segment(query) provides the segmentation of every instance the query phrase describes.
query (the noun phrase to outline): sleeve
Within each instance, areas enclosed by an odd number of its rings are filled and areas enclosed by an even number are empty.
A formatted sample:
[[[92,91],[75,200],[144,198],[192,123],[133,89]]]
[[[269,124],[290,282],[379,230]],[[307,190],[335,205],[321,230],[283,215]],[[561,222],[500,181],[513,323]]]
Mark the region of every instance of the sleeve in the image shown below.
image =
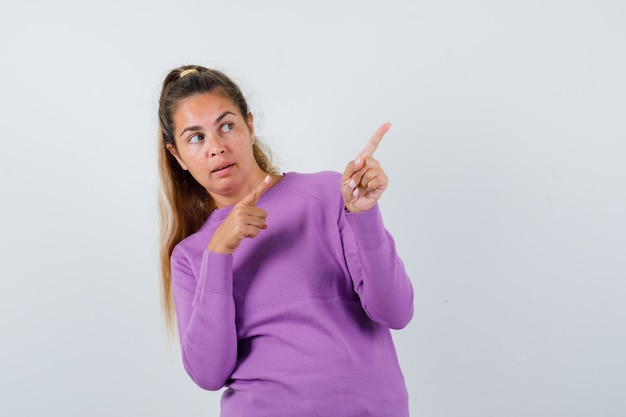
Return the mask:
[[[172,286],[175,302],[183,365],[186,371],[194,382],[203,389],[218,390],[222,388],[234,370],[237,356],[237,337],[235,319],[235,308],[232,285],[232,255],[219,254],[205,249],[202,254],[201,263],[196,277],[188,260],[183,254],[175,250],[171,258]]]
[[[403,264],[396,251],[395,243],[389,232],[385,229],[379,207],[376,205],[368,211],[357,213],[350,213],[343,210],[339,220],[346,260],[352,279],[355,291],[359,295],[363,309],[372,320],[393,329],[400,329],[408,325],[413,315],[413,289]]]

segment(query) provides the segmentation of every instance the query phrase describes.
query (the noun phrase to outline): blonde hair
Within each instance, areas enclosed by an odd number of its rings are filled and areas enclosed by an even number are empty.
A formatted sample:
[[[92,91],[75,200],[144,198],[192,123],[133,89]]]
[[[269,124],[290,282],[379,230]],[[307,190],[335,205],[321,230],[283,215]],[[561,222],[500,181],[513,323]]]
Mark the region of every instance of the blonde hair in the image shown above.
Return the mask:
[[[249,111],[247,103],[239,87],[222,72],[198,66],[182,66],[171,71],[164,79],[159,102],[158,155],[158,166],[160,178],[159,210],[160,218],[160,263],[161,303],[166,333],[171,336],[175,327],[175,308],[173,295],[170,258],[174,248],[183,239],[197,231],[215,208],[215,202],[205,189],[186,171],[182,169],[176,160],[166,147],[169,144],[175,147],[173,115],[178,104],[184,99],[190,96],[218,90],[228,96],[238,108],[244,118],[248,115]],[[271,164],[270,150],[255,138],[253,146],[253,154],[260,168],[267,173],[276,174],[279,170]]]

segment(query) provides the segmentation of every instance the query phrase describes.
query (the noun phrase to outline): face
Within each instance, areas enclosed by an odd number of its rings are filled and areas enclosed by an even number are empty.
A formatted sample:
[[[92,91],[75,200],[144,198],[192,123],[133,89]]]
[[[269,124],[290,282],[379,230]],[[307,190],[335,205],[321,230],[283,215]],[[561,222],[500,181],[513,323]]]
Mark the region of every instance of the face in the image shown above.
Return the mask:
[[[195,180],[204,187],[213,198],[219,208],[235,204],[259,184],[266,175],[259,167],[253,155],[254,132],[252,115],[242,116],[230,98],[218,91],[190,96],[179,103],[173,115],[176,148],[168,143],[167,148],[176,158],[183,169],[188,170]]]

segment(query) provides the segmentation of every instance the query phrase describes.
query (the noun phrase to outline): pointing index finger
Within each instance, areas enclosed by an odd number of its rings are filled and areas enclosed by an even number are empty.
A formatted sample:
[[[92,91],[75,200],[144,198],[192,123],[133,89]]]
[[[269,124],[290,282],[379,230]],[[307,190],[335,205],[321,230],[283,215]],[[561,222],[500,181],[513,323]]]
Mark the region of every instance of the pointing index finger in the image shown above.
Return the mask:
[[[258,185],[248,194],[240,202],[248,206],[255,206],[260,198],[269,187],[272,181],[272,177],[269,175],[267,175],[262,182]]]
[[[363,157],[371,157],[374,153],[379,145],[383,137],[391,127],[391,123],[385,123],[379,127],[366,145],[363,149],[359,155]]]

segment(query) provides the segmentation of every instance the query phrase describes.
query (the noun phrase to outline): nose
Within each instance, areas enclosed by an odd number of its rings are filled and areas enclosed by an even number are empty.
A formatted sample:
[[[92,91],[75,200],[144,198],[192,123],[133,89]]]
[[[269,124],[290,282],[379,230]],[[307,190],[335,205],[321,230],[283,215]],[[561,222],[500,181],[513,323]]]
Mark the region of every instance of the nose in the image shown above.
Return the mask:
[[[207,140],[208,150],[210,157],[214,157],[224,153],[225,151],[223,144],[219,139],[214,137],[215,136],[212,136]]]
[[[224,153],[224,149],[220,147],[219,147],[211,150],[210,155],[213,157],[218,156],[216,155],[222,154]]]

